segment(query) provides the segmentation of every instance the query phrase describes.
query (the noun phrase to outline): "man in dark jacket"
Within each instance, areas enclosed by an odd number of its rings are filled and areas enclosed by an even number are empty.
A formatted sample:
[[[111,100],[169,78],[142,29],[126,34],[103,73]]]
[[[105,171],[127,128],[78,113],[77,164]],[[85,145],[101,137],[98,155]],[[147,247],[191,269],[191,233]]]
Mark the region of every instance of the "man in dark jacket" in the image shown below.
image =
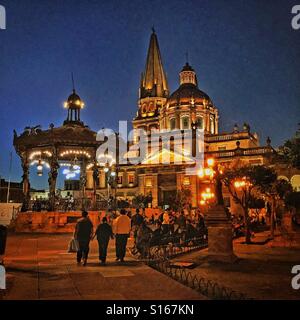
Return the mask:
[[[87,262],[89,250],[89,244],[93,234],[93,225],[91,221],[88,216],[88,212],[84,211],[82,213],[82,218],[77,222],[74,235],[74,238],[78,241],[79,249],[77,252],[77,263],[80,264],[82,259],[83,259],[83,265],[85,266]]]
[[[145,258],[149,255],[150,249],[150,242],[152,234],[152,232],[150,228],[148,227],[147,226],[145,222],[143,222],[139,227],[137,234],[136,246],[141,255],[141,258]]]
[[[107,254],[107,250],[110,238],[113,239],[113,234],[111,226],[107,223],[107,218],[103,216],[102,222],[97,228],[95,234],[96,238],[97,237],[99,249],[99,259],[103,265],[104,263],[105,265]]]
[[[134,235],[134,243],[136,244],[137,233],[139,228],[144,221],[144,219],[142,215],[140,213],[138,207],[136,210],[136,214],[132,216],[131,221],[131,225]]]

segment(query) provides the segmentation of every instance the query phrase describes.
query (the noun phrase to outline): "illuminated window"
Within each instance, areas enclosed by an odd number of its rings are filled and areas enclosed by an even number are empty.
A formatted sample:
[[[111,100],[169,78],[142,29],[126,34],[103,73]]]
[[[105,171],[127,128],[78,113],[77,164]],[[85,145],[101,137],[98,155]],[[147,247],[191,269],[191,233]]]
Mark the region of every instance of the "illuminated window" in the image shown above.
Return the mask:
[[[117,179],[117,184],[122,184],[123,182],[123,173],[119,173]]]
[[[196,124],[197,124],[197,128],[199,129],[203,129],[203,118],[201,117],[197,117]]]
[[[183,182],[184,187],[185,186],[189,186],[190,184],[190,177],[186,176],[185,178],[184,176]]]
[[[183,131],[185,129],[189,129],[190,127],[189,118],[190,117],[186,116],[182,118],[182,127]]]
[[[152,178],[146,178],[146,187],[152,187]]]
[[[176,128],[176,119],[174,118],[173,117],[170,121],[170,129],[173,130]]]
[[[134,184],[135,180],[135,178],[134,174],[129,174],[128,177],[128,183],[130,184]]]

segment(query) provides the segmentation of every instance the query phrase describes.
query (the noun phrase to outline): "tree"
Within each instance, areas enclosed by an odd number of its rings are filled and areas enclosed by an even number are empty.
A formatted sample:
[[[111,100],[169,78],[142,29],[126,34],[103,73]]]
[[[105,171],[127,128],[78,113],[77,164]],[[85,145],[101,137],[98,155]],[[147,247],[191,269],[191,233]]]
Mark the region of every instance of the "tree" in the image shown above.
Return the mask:
[[[267,189],[276,181],[277,175],[273,169],[263,166],[252,166],[249,165],[240,167],[228,169],[222,176],[222,180],[225,186],[226,186],[234,201],[241,206],[244,214],[245,232],[245,241],[247,244],[251,243],[251,237],[250,222],[249,209],[253,204],[256,199],[260,197],[259,191]]]
[[[175,197],[171,198],[170,204],[169,204],[171,209],[175,211],[180,211],[190,205],[192,195],[190,189],[181,188],[183,189],[178,191],[177,190]]]
[[[139,194],[133,198],[133,205],[138,208],[139,207],[143,205],[144,208],[148,207],[148,204],[152,202],[152,195],[147,195]]]
[[[279,147],[279,153],[283,158],[285,160],[292,166],[298,169],[300,169],[300,123],[299,125],[298,123],[299,127],[294,137],[293,137],[289,140],[286,141],[283,146]]]
[[[286,200],[285,202],[288,207],[292,207],[299,211],[300,207],[300,192],[294,192],[296,191],[289,193],[286,198]]]
[[[275,220],[276,213],[280,207],[281,203],[285,202],[286,198],[293,190],[292,185],[287,181],[283,179],[276,179],[272,184],[268,185],[267,185],[263,188],[259,187],[259,192],[264,195],[268,199],[271,204],[271,238],[275,237],[274,236],[275,223],[276,219]]]

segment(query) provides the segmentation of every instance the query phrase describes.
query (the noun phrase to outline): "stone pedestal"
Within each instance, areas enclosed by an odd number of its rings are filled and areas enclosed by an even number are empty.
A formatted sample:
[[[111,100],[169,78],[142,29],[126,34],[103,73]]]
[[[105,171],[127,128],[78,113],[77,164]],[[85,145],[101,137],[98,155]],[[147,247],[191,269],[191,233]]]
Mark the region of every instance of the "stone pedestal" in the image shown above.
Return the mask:
[[[236,261],[237,259],[233,251],[232,227],[231,223],[223,206],[217,205],[219,206],[214,206],[208,210],[205,216],[206,223],[208,228],[208,260],[212,262],[214,261],[219,262],[226,262],[231,263]]]

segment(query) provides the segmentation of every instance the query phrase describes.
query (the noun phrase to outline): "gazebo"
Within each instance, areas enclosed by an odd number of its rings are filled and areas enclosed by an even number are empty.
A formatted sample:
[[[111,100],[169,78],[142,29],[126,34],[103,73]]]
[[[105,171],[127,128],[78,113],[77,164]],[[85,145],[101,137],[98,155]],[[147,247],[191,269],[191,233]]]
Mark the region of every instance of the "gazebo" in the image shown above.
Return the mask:
[[[80,112],[84,107],[84,103],[74,89],[72,93],[64,104],[64,106],[67,110],[67,117],[62,126],[56,128],[52,123],[47,130],[42,130],[41,126],[31,127],[26,127],[22,134],[18,135],[14,129],[14,138],[13,142],[15,149],[21,160],[23,172],[22,178],[24,198],[22,211],[28,211],[30,200],[30,184],[29,173],[32,167],[36,167],[38,176],[43,174],[44,169],[48,169],[49,197],[49,210],[55,210],[56,204],[56,188],[59,169],[64,167],[69,173],[69,177],[75,176],[75,172],[80,174],[80,189],[82,196],[82,208],[85,208],[85,204],[89,199],[94,207],[96,203],[96,190],[98,175],[98,165],[96,159],[96,150],[102,143],[96,140],[96,133],[83,123],[80,118]]]

